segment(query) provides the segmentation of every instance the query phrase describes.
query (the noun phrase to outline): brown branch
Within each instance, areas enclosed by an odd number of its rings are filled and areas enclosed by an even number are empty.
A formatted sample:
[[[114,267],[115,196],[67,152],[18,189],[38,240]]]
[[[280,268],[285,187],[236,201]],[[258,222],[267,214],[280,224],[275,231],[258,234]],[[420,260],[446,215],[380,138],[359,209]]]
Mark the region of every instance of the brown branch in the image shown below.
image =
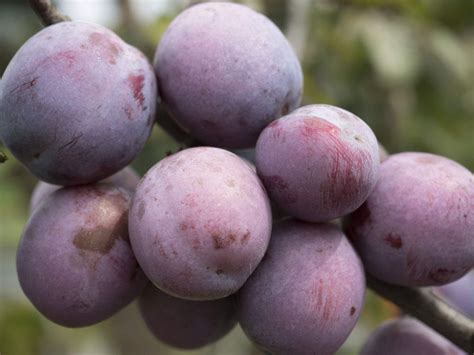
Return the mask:
[[[61,22],[70,20],[68,16],[63,15],[51,2],[50,0],[28,0],[30,5],[41,20],[44,26],[47,26]]]
[[[420,289],[401,287],[387,284],[374,278],[367,274],[367,286],[377,293],[395,304],[405,311],[426,324],[465,351],[469,354],[474,354],[474,321],[466,317],[449,306],[427,289]]]

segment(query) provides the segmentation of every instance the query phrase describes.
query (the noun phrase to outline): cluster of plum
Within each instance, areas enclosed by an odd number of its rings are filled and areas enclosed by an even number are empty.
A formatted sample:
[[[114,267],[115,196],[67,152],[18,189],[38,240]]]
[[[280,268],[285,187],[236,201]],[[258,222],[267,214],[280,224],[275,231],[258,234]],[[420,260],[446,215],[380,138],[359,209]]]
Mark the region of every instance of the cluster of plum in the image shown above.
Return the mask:
[[[67,327],[84,327],[104,320],[138,297],[142,317],[156,337],[176,347],[195,348],[218,340],[239,322],[249,339],[272,354],[330,354],[336,352],[354,328],[362,308],[365,289],[365,271],[390,284],[418,287],[443,285],[461,278],[474,266],[474,174],[452,160],[427,153],[409,152],[391,155],[381,163],[379,144],[370,127],[354,114],[334,106],[318,104],[299,107],[303,85],[301,65],[283,34],[269,19],[244,6],[228,3],[205,3],[189,7],[172,22],[159,42],[153,68],[140,52],[103,27],[83,22],[63,22],[43,29],[22,46],[5,71],[0,88],[0,137],[13,154],[41,181],[31,199],[31,215],[20,242],[17,257],[18,278],[25,294],[45,317]],[[202,144],[168,156],[151,168],[141,180],[128,166],[145,144],[153,126],[158,97],[179,126]],[[450,348],[454,353],[461,352],[442,337],[413,319],[401,319],[376,330],[362,352],[376,355],[413,342],[420,349]],[[255,166],[227,149],[256,147]],[[409,339],[401,344],[388,341],[394,334]]]

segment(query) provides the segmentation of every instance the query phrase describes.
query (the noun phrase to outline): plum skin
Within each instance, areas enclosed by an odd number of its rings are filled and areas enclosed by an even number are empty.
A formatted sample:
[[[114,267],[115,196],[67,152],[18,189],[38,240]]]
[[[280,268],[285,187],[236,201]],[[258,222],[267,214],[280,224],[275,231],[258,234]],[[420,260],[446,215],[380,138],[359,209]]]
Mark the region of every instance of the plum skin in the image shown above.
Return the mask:
[[[344,227],[363,261],[367,271],[380,280],[397,285],[416,287],[442,285],[459,279],[474,266],[474,215],[471,210],[474,205],[474,179],[471,172],[456,162],[443,157],[426,153],[406,152],[389,156],[381,165],[380,176],[375,188],[365,203],[356,211],[344,220]]]
[[[141,52],[125,43],[111,31],[101,26],[83,22],[67,21],[47,27],[28,40],[18,51],[10,62],[3,76],[0,93],[0,136],[4,143],[19,160],[39,179],[55,185],[77,185],[98,181],[115,173],[129,164],[143,147],[150,133],[153,124],[157,98],[157,85],[152,66]]]
[[[121,187],[130,191],[134,191],[140,180],[140,178],[136,172],[130,167],[127,167],[113,175],[101,181],[102,183],[106,183]],[[35,187],[31,196],[30,203],[30,212],[31,212],[49,195],[55,191],[61,188],[61,186],[49,184],[41,181]]]
[[[19,282],[25,294],[39,312],[55,323],[68,327],[82,327],[97,323],[109,317],[132,301],[146,286],[147,281],[134,256],[128,240],[127,217],[131,196],[129,191],[104,184],[97,184],[77,187],[63,188],[52,193],[32,214],[21,238],[17,252],[17,270]]]
[[[163,102],[173,118],[195,138],[207,145],[229,148],[248,148],[254,145],[260,132],[272,120],[292,111],[298,106],[301,99],[303,78],[300,64],[290,45],[282,33],[269,19],[245,6],[237,4],[217,2],[211,2],[192,6],[176,17],[165,32],[161,39],[155,55],[154,65]]]
[[[377,355],[381,354],[390,355],[408,354],[453,355],[461,355],[466,353],[430,328],[416,319],[409,317],[403,317],[403,318],[385,321],[373,331],[360,352],[361,355]]]
[[[338,228],[329,224],[313,224],[291,219],[274,224],[270,245],[263,261],[238,293],[238,319],[246,335],[260,347],[273,354],[332,354],[340,347],[356,324],[363,303],[365,288],[365,277],[361,262],[348,240]]]
[[[211,301],[193,301],[176,298],[169,295],[161,291],[149,283],[142,294],[139,299],[140,312],[147,326],[157,339],[171,346],[183,349],[196,349],[217,341],[229,332],[237,323],[236,311],[233,296]]]
[[[161,290],[176,297],[194,300],[211,300],[225,297],[237,291],[262,259],[268,244],[271,232],[271,213],[267,195],[256,174],[248,164],[234,154],[219,148],[199,147],[184,150],[162,160],[148,171],[137,188],[129,215],[129,226],[131,243],[137,259],[148,278]]]
[[[258,140],[256,148],[256,161],[257,171],[263,182],[272,201],[283,211],[289,215],[310,222],[325,222],[343,216],[357,209],[366,199],[377,181],[380,162],[378,142],[370,127],[358,117],[343,109],[328,105],[309,105],[301,108],[273,122],[263,130]]]

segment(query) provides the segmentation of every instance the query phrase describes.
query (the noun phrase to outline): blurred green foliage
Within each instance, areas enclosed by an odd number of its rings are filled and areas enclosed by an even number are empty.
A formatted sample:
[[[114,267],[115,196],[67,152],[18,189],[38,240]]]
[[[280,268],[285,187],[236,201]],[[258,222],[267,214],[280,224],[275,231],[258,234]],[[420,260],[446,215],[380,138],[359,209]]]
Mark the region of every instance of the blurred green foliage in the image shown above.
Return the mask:
[[[390,153],[409,150],[426,151],[446,156],[459,162],[472,171],[474,164],[474,1],[411,0],[254,0],[246,2],[257,9],[265,12],[285,31],[301,34],[299,48],[305,76],[304,103],[329,103],[349,109],[367,122]],[[55,326],[35,312],[20,291],[15,272],[14,257],[16,246],[27,219],[29,198],[36,180],[0,145],[9,158],[0,168],[0,354],[5,355],[50,354],[175,354],[182,353],[159,344],[147,333],[133,305],[103,324],[86,329],[70,330]],[[42,27],[25,2],[3,1],[0,5],[0,74],[4,71],[8,63],[22,43]],[[161,35],[172,19],[188,3],[170,1],[168,10],[150,23],[141,21],[120,0],[122,20],[116,30],[124,39],[142,50],[151,59]],[[369,292],[361,321],[339,354],[354,354],[372,328],[381,321],[398,313],[395,307]],[[157,126],[145,148],[133,164],[140,175],[168,153],[181,147]],[[217,344],[192,353],[199,354],[258,354],[237,328],[230,336]],[[93,2],[85,2],[83,6],[95,6]],[[294,14],[304,14],[303,21]]]

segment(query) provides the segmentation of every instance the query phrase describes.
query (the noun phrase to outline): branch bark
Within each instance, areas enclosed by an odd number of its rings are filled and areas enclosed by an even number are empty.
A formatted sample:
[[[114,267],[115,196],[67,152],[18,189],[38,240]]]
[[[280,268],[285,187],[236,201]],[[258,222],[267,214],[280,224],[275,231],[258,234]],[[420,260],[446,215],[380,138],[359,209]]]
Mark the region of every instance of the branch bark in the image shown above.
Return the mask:
[[[50,0],[28,0],[30,5],[35,12],[41,20],[44,26],[47,26],[61,22],[70,20],[70,18],[64,15],[52,4]]]
[[[367,286],[381,296],[389,300],[411,315],[417,318],[435,330],[456,345],[469,354],[474,354],[474,320],[469,319],[452,308],[427,289],[419,289],[395,286],[380,281],[369,275],[366,275],[367,281]]]

